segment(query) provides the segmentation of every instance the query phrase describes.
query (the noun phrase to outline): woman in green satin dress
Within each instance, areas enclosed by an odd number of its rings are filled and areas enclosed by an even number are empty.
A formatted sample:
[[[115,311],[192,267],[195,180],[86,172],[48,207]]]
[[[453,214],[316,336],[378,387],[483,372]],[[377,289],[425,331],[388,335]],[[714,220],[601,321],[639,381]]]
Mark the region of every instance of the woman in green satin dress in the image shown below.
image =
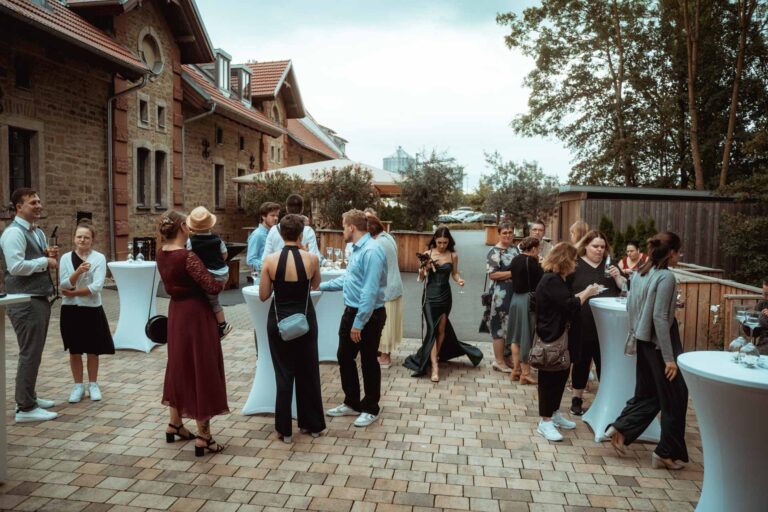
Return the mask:
[[[464,281],[459,274],[458,265],[458,256],[455,250],[455,242],[447,227],[439,227],[435,232],[424,255],[429,257],[419,271],[419,280],[426,279],[423,300],[423,320],[425,324],[425,336],[419,350],[405,359],[404,366],[412,370],[415,377],[426,374],[427,365],[431,367],[431,379],[434,383],[439,381],[438,361],[444,361],[465,355],[468,356],[473,365],[477,366],[483,358],[482,352],[476,347],[458,340],[448,317],[452,306],[452,296],[450,286],[451,277],[460,286],[464,286]]]

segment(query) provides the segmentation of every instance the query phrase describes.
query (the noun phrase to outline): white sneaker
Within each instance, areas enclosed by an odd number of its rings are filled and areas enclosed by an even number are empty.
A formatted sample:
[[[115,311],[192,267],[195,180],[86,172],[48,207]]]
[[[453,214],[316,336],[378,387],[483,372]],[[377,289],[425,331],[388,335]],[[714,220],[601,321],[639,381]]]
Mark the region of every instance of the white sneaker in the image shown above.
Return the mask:
[[[537,432],[549,441],[562,441],[563,437],[557,429],[553,421],[545,421],[541,420],[538,425]]]
[[[27,412],[20,411],[16,412],[15,417],[16,423],[45,421],[54,419],[59,415],[55,412],[47,411],[39,407]]]
[[[38,398],[37,397],[36,402],[39,408],[47,409],[52,407],[56,404],[53,400],[41,399],[43,398]]]
[[[81,401],[83,397],[84,393],[84,385],[81,383],[75,383],[72,390],[68,400],[69,403],[77,403]]]
[[[552,421],[556,427],[568,430],[576,429],[576,423],[570,420],[565,418],[559,410],[554,413],[552,417]]]
[[[354,426],[359,427],[366,427],[370,425],[378,419],[379,416],[368,413],[361,413],[358,417],[354,422]]]
[[[327,415],[332,417],[349,416],[356,416],[360,414],[360,412],[353,409],[345,404],[342,404],[326,411]]]
[[[99,387],[97,383],[95,382],[90,382],[89,385],[89,394],[92,401],[100,401],[102,398],[101,392]]]

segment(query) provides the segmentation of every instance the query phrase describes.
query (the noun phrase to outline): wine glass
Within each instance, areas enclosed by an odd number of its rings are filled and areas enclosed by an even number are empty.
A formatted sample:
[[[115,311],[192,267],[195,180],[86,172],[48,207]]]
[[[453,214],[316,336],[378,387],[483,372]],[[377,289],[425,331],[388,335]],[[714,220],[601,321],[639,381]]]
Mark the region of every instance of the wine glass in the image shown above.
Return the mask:
[[[333,262],[332,260],[333,256],[333,247],[327,245],[326,250],[326,262],[328,266],[332,266]]]
[[[743,323],[744,328],[749,332],[750,337],[752,337],[754,343],[756,336],[755,331],[760,325],[758,312],[747,312],[746,317]]]
[[[128,242],[127,246],[128,254],[126,261],[129,263],[133,263],[134,262],[133,249],[133,244],[132,242]]]
[[[619,302],[623,303],[627,303],[628,293],[628,287],[626,279],[622,282],[619,300]]]
[[[728,349],[733,355],[732,360],[737,363],[740,363],[742,358],[741,350],[747,343],[747,339],[740,335],[730,342]]]
[[[143,247],[143,241],[138,241],[140,242],[137,242],[138,251],[136,259],[137,262],[144,262],[144,256],[142,251]]]
[[[743,364],[749,368],[753,368],[757,367],[760,358],[760,354],[758,348],[751,342],[749,342],[740,349],[741,361]]]
[[[611,278],[611,274],[610,273],[609,268],[611,265],[611,259],[610,255],[607,255],[606,258],[605,262],[604,275],[606,278]]]
[[[335,248],[334,250],[334,254],[336,262],[336,268],[341,268],[342,261],[341,263],[342,252],[341,248]]]

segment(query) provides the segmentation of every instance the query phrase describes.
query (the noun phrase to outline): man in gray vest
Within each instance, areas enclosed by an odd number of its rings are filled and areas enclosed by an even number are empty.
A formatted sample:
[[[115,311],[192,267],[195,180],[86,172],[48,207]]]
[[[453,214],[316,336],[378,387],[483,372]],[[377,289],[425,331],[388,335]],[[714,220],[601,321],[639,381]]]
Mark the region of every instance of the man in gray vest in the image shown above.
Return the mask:
[[[57,413],[45,410],[55,405],[53,401],[36,397],[35,387],[48,329],[51,307],[48,297],[53,294],[53,284],[48,270],[57,268],[58,264],[54,252],[49,252],[45,234],[33,223],[41,217],[42,204],[37,192],[29,188],[18,188],[13,193],[11,199],[16,211],[15,219],[8,225],[0,237],[0,243],[6,264],[5,275],[6,292],[32,295],[31,301],[7,306],[7,312],[17,336],[19,351],[15,396],[17,407],[15,422],[29,422],[50,420],[57,417]]]

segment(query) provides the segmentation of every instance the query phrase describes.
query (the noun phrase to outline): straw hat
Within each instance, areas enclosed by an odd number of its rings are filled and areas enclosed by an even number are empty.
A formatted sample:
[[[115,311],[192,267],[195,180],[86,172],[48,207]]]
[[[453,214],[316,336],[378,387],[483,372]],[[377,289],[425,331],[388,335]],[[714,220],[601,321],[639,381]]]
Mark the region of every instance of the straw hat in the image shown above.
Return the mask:
[[[186,220],[186,223],[190,230],[196,232],[202,232],[210,230],[215,225],[217,220],[216,216],[211,213],[203,206],[198,206],[191,211]]]

